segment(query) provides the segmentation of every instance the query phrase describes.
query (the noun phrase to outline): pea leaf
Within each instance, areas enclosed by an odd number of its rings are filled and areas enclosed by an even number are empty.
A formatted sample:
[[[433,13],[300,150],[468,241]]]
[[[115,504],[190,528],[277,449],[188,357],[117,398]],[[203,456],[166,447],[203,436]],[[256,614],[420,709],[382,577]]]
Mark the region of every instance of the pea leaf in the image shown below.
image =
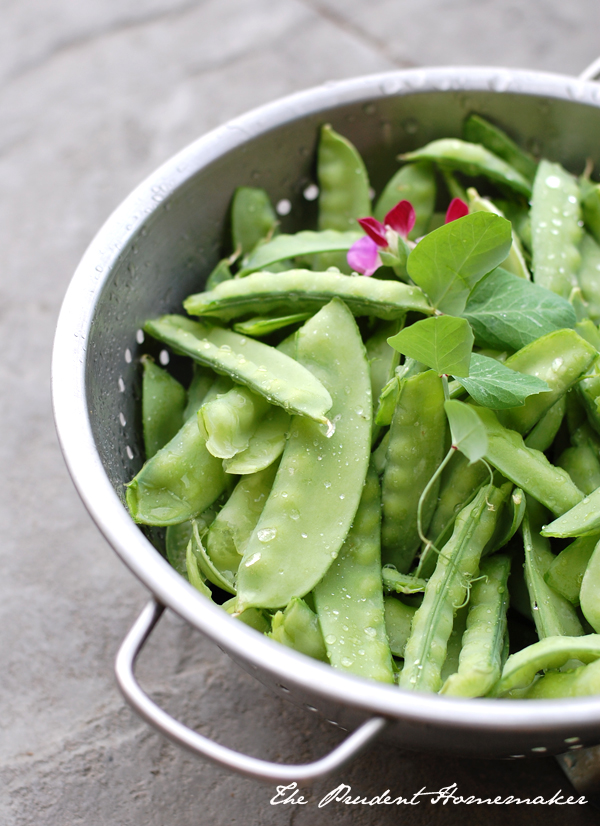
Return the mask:
[[[512,244],[511,223],[505,219],[492,213],[477,212],[451,222],[426,235],[417,245],[408,257],[407,270],[413,281],[425,291],[434,307],[446,313],[460,315],[464,309],[470,291],[479,280],[505,260]]]
[[[472,324],[477,345],[501,349],[508,347],[517,350],[543,335],[561,328],[573,328],[576,322],[575,310],[567,300],[541,286],[513,275],[498,267],[476,284],[468,298],[465,310],[460,314]]]
[[[455,376],[458,381],[478,404],[497,410],[513,408],[524,404],[527,397],[531,395],[551,390],[544,380],[537,377],[517,372],[507,367],[494,359],[478,354],[472,354],[470,365],[469,376],[464,378]]]
[[[462,402],[454,400],[448,400],[444,404],[450,427],[452,442],[452,446],[464,454],[469,460],[470,465],[484,457],[488,448],[488,440],[485,428],[480,418],[472,407]]]
[[[439,374],[451,374],[455,376],[468,376],[471,354],[474,338],[469,324],[463,319],[450,316],[436,316],[416,322],[395,335],[386,340],[395,349],[406,356],[421,362],[433,369]]]

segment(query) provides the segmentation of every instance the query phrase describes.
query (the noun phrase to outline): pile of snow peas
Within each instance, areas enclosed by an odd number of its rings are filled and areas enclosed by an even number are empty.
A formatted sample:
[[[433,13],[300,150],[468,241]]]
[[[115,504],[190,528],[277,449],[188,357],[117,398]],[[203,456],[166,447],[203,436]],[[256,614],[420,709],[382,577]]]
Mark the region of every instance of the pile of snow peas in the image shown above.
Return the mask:
[[[326,124],[319,132],[315,182],[305,193],[318,198],[318,225],[292,234],[281,233],[277,214],[265,189],[241,186],[232,196],[230,249],[208,277],[205,290],[185,299],[184,312],[146,321],[145,333],[188,361],[180,374],[143,355],[142,415],[146,462],[125,491],[130,514],[141,525],[165,527],[165,552],[172,566],[206,597],[262,634],[347,673],[413,690],[465,697],[552,698],[600,694],[600,189],[589,163],[578,178],[554,161],[534,158],[497,125],[474,113],[464,121],[462,138],[443,138],[399,157],[400,167],[374,201],[365,164],[353,144]]]

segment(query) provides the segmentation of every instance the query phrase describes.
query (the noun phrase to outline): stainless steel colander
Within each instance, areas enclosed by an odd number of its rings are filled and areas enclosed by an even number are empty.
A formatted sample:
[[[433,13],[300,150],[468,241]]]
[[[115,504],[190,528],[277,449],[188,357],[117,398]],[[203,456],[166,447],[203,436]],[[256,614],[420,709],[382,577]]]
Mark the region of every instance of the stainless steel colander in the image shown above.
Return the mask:
[[[116,552],[153,595],[124,642],[117,659],[117,679],[127,699],[145,719],[176,742],[227,767],[263,780],[307,782],[340,766],[376,737],[381,736],[406,748],[491,757],[527,756],[572,752],[600,742],[600,697],[557,701],[468,700],[410,693],[343,674],[264,638],[205,599],[169,566],[161,553],[160,537],[146,534],[132,522],[124,505],[124,486],[142,465],[139,356],[143,349],[142,325],[147,318],[180,310],[183,297],[199,290],[219,257],[228,207],[234,189],[239,185],[264,186],[275,203],[288,201],[292,210],[282,218],[284,232],[312,225],[317,207],[304,194],[314,179],[314,154],[319,125],[327,121],[356,145],[367,163],[372,184],[378,191],[397,167],[396,155],[439,137],[459,135],[464,116],[473,110],[500,122],[527,146],[579,173],[587,157],[600,165],[600,86],[589,81],[596,71],[595,64],[579,79],[539,72],[478,68],[426,69],[395,72],[334,83],[288,97],[233,120],[187,147],[143,182],[108,219],[86,252],[65,297],[57,329],[53,361],[54,408],[60,442],[75,485],[94,520]],[[166,606],[219,645],[260,680],[352,733],[331,755],[307,766],[281,766],[246,756],[219,745],[176,722],[143,693],[134,676],[135,659]]]

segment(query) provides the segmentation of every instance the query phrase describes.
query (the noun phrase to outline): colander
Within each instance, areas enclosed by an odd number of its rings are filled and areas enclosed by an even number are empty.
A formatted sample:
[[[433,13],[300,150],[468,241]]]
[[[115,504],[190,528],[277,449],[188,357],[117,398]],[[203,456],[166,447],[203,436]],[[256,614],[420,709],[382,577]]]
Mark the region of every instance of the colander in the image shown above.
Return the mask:
[[[587,157],[600,164],[600,86],[590,81],[598,68],[595,63],[579,79],[548,73],[487,68],[439,68],[399,71],[332,83],[287,97],[239,117],[189,145],[152,174],[112,214],[88,248],[69,286],[59,318],[53,356],[53,398],[59,438],[71,476],[94,521],[123,561],[153,595],[125,640],[116,659],[117,680],[126,698],[141,716],[175,742],[226,767],[265,781],[306,783],[339,767],[379,736],[409,749],[501,758],[565,753],[572,764],[581,748],[600,743],[600,698],[548,701],[468,700],[414,693],[349,676],[277,644],[234,619],[193,589],[164,559],[160,532],[145,532],[133,523],[124,504],[124,486],[142,466],[139,357],[147,347],[141,327],[147,318],[180,310],[183,297],[198,291],[220,256],[229,204],[236,186],[263,186],[278,206],[284,233],[315,225],[316,203],[310,200],[318,127],[326,121],[355,144],[366,161],[372,184],[378,192],[397,167],[396,155],[443,136],[460,136],[462,119],[473,110],[498,122],[530,149],[579,173]],[[227,749],[173,719],[142,691],[134,676],[135,659],[166,607],[211,639],[266,685],[351,733],[328,757],[300,766],[274,764]]]

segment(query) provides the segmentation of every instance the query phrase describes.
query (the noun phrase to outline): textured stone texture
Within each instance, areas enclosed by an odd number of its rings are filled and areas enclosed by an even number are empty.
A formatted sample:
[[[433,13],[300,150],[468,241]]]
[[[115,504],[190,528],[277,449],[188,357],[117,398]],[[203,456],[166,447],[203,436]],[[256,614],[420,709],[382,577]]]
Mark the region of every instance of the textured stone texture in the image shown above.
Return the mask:
[[[49,369],[53,329],[64,290],[82,252],[103,220],[136,183],[184,144],[236,114],[281,95],[328,80],[408,65],[497,63],[576,72],[595,57],[600,9],[594,2],[473,2],[372,0],[368,5],[350,0],[212,0],[184,2],[161,0],[4,0],[0,33],[0,248],[3,254],[0,282],[0,369],[2,576],[0,580],[0,626],[2,630],[2,679],[0,683],[0,824],[184,826],[202,824],[317,824],[458,823],[465,809],[423,805],[401,811],[337,805],[318,810],[315,801],[340,781],[369,796],[389,789],[403,796],[457,782],[463,794],[549,796],[567,783],[553,760],[509,764],[454,760],[410,754],[382,744],[359,759],[338,778],[318,783],[307,807],[269,806],[272,790],[196,760],[167,743],[126,708],[113,682],[112,665],[117,646],[146,599],[145,592],[104,543],[77,498],[62,462],[51,419]],[[301,761],[324,753],[340,737],[333,729],[270,694],[209,644],[172,617],[162,624],[140,669],[145,683],[174,713],[225,743],[271,759]],[[564,823],[562,809],[517,809],[509,815],[517,822]],[[500,824],[506,818],[502,809],[469,808],[470,823]],[[589,807],[568,809],[573,825],[596,822]]]

